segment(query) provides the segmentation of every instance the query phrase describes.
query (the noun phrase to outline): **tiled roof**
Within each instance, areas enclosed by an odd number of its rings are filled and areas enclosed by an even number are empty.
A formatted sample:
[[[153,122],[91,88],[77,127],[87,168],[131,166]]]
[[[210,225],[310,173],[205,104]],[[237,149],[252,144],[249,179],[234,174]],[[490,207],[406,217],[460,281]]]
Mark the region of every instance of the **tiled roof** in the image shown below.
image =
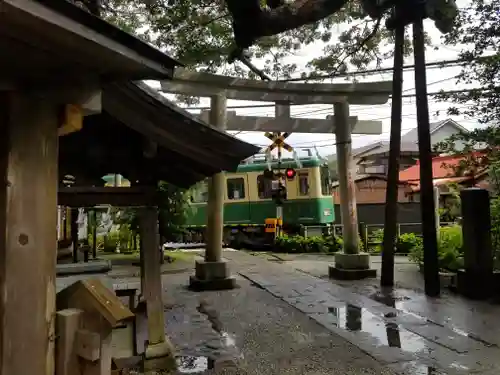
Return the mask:
[[[442,156],[433,158],[432,162],[433,178],[438,179],[456,177],[462,177],[458,176],[453,167],[458,166],[465,156],[459,155],[455,155],[453,156]],[[399,177],[400,181],[414,182],[417,183],[420,181],[420,164],[417,160],[417,164],[407,169],[400,172]]]

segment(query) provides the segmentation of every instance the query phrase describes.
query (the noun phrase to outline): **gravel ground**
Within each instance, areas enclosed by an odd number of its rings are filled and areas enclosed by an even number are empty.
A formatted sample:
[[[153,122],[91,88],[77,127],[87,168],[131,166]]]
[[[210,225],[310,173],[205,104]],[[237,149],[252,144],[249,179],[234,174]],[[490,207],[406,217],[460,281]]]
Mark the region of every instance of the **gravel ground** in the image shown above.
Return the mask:
[[[265,291],[252,285],[246,279],[238,278],[239,288],[232,291],[196,293],[185,290],[187,275],[170,275],[165,277],[166,301],[175,301],[176,306],[188,305],[193,306],[193,299],[204,306],[200,311],[206,315],[226,345],[226,349],[215,348],[212,353],[215,358],[215,369],[207,371],[211,374],[295,374],[299,375],[306,374],[314,375],[327,374],[355,375],[360,374],[394,374],[389,369],[385,368],[374,359],[340,337],[333,334],[288,304]],[[193,331],[180,334],[177,329],[176,337],[192,337],[201,342],[207,333],[206,327],[198,330],[196,326],[200,321],[199,317],[193,317],[193,324],[186,325],[181,329]],[[176,331],[174,320],[169,319],[168,328],[170,332]],[[188,315],[184,321],[191,320]],[[187,309],[187,314],[194,309]]]

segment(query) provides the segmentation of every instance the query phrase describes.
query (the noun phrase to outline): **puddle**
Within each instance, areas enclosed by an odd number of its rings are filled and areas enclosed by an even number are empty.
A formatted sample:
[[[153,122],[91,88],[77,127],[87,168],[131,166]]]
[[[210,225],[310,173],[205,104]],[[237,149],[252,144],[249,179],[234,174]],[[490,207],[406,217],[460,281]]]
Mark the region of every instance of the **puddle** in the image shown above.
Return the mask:
[[[347,304],[345,307],[328,307],[329,313],[333,315],[336,321],[335,326],[354,332],[363,332],[369,334],[376,342],[380,346],[396,347],[408,352],[415,353],[428,351],[426,344],[426,340],[420,336],[399,327],[396,323],[386,322],[382,321],[379,317],[362,308],[353,305]]]
[[[185,356],[181,356],[176,358],[178,368],[175,374],[188,374],[203,373],[203,372],[214,368],[214,360],[206,357]]]

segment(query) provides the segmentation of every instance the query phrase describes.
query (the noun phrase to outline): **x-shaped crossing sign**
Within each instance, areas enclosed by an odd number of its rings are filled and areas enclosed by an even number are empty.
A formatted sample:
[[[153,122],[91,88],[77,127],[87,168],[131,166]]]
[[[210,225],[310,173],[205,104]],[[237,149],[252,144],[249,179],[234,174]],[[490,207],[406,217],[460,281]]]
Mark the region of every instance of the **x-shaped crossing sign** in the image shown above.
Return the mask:
[[[271,151],[275,149],[276,148],[281,151],[282,147],[283,148],[288,151],[291,152],[293,151],[293,147],[289,145],[285,142],[285,139],[291,134],[286,132],[283,133],[279,132],[275,132],[271,133],[266,131],[265,136],[273,142],[269,147],[268,145],[268,150]]]

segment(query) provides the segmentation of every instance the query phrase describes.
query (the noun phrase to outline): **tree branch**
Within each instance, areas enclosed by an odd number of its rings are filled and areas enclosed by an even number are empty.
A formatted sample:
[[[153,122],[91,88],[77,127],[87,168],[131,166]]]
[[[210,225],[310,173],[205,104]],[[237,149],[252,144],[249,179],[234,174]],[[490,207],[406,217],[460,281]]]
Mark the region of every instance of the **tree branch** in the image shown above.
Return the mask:
[[[238,49],[245,49],[253,45],[256,40],[265,36],[271,36],[300,27],[304,25],[316,22],[325,18],[338,11],[346,4],[348,0],[296,0],[292,3],[286,3],[274,9],[265,8],[261,8],[259,0],[226,0],[227,7],[233,18],[233,27],[236,45]]]

